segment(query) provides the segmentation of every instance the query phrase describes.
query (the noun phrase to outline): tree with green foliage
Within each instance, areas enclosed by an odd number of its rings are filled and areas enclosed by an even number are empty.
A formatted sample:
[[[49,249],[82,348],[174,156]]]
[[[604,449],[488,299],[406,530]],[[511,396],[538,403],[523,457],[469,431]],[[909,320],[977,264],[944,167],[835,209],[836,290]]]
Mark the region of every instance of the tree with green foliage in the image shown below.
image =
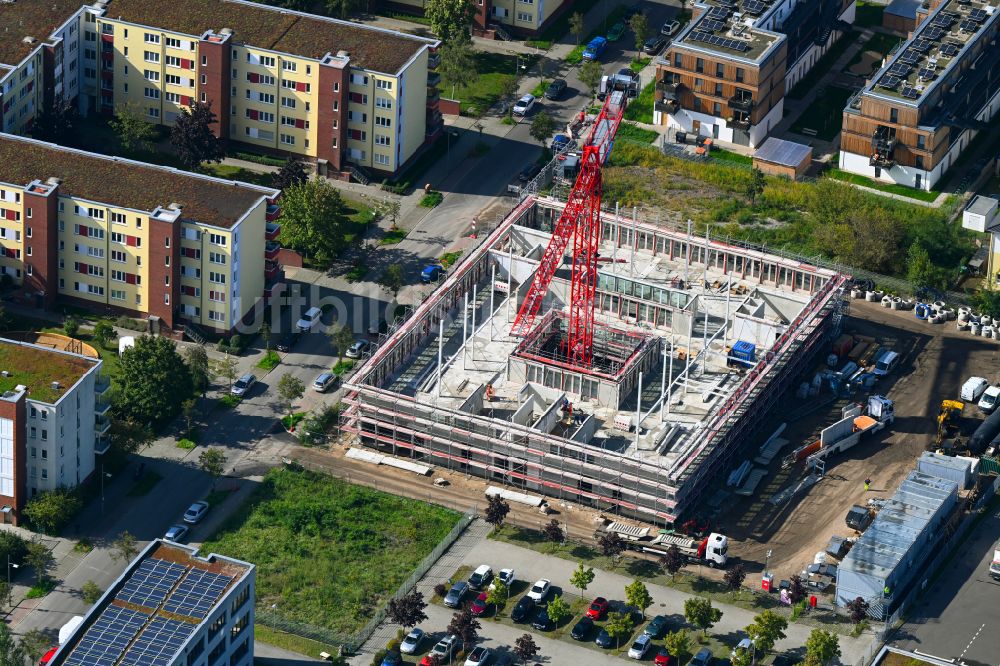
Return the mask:
[[[298,184],[286,189],[282,198],[281,237],[283,245],[299,252],[321,266],[328,267],[337,254],[345,245],[344,237],[350,224],[345,203],[338,190],[325,179],[314,179]]]
[[[155,127],[144,119],[143,112],[137,104],[131,103],[123,103],[116,108],[115,115],[107,122],[115,132],[123,149],[129,151],[147,152],[152,150],[152,140],[156,135]]]
[[[149,446],[154,440],[155,436],[150,428],[131,419],[113,418],[109,432],[109,440],[110,446],[117,456],[123,459],[127,456],[138,452]]]
[[[28,542],[24,562],[33,569],[37,585],[41,585],[48,577],[50,571],[55,564],[55,559],[49,547],[39,539],[35,538]]]
[[[31,629],[21,636],[20,641],[21,647],[32,664],[37,663],[46,652],[50,649],[54,642],[54,640],[38,629]]]
[[[806,650],[806,666],[826,666],[841,655],[838,636],[833,632],[814,627],[807,638],[805,646]]]
[[[282,405],[290,418],[293,414],[293,404],[302,397],[305,391],[305,387],[301,379],[289,373],[287,373],[279,379],[277,386],[277,394]]]
[[[103,594],[103,590],[92,580],[88,580],[83,585],[81,589],[81,596],[84,601],[89,604],[93,604],[97,602]]]
[[[27,656],[22,646],[17,642],[8,625],[6,622],[0,622],[0,664],[18,666],[24,664],[25,660]]]
[[[532,120],[529,130],[530,135],[536,140],[540,142],[545,149],[546,143],[552,134],[555,128],[555,122],[550,114],[544,111],[539,111]]]
[[[573,614],[569,604],[564,600],[562,596],[556,596],[549,601],[547,605],[547,613],[549,618],[557,627],[562,620]]]
[[[746,185],[745,194],[751,206],[755,205],[757,197],[763,193],[766,184],[766,180],[762,171],[758,167],[753,167]]]
[[[190,437],[193,429],[194,419],[197,413],[197,399],[193,397],[183,401],[181,408],[181,412],[185,422],[185,436]]]
[[[765,653],[770,652],[777,641],[785,638],[784,630],[789,626],[787,619],[771,610],[765,610],[755,616],[751,624],[746,627],[745,631],[757,649]]]
[[[195,102],[190,109],[182,107],[171,131],[170,142],[179,160],[190,170],[195,170],[204,162],[221,162],[225,155],[224,142],[212,132],[212,125],[218,121],[208,102]]]
[[[134,535],[127,531],[123,531],[116,537],[111,546],[111,557],[116,561],[121,561],[127,563],[132,561],[138,553],[139,549],[138,541]]]
[[[33,527],[46,534],[54,535],[81,509],[81,502],[78,496],[64,489],[57,489],[40,493],[28,501],[23,510],[25,516]]]
[[[579,12],[575,12],[568,18],[568,27],[569,31],[575,38],[576,45],[580,45],[581,38],[585,31],[584,15]]]
[[[634,35],[636,51],[641,52],[649,33],[649,27],[648,20],[644,13],[638,12],[630,17],[628,23]]]
[[[223,358],[216,361],[212,364],[213,369],[216,374],[228,381],[229,391],[231,391],[233,383],[239,376],[238,366],[236,360],[227,353]]]
[[[475,83],[479,76],[476,65],[475,54],[469,42],[457,42],[455,43],[445,43],[440,49],[440,63],[437,69],[441,77],[441,81],[452,89],[451,97],[454,98],[456,88],[470,86]]]
[[[501,98],[506,104],[506,114],[509,118],[512,114],[513,103],[518,89],[517,77],[512,76],[504,76],[500,81],[499,86]]]
[[[345,323],[344,325],[331,329],[327,335],[332,346],[336,348],[338,356],[338,363],[342,363],[346,351],[355,341],[355,337],[354,333],[349,325]]]
[[[580,80],[587,88],[592,96],[597,89],[603,76],[603,68],[600,62],[593,60],[587,60],[580,66],[579,75]]]
[[[487,523],[493,526],[495,531],[499,532],[503,525],[510,508],[509,504],[497,494],[489,496],[484,518]]]
[[[906,263],[906,279],[917,287],[932,287],[936,289],[946,289],[949,281],[949,270],[935,264],[932,260],[930,254],[921,241],[916,241],[911,244],[907,254]]]
[[[996,318],[1000,318],[1000,290],[981,289],[972,295],[972,304],[974,308],[983,314]]]
[[[579,590],[581,597],[595,578],[595,570],[591,567],[586,567],[581,561],[570,577],[570,584]]]
[[[263,321],[258,331],[265,345],[265,351],[270,351],[270,342],[272,335],[272,331],[269,322]]]
[[[50,106],[44,105],[36,115],[30,130],[32,137],[39,140],[64,145],[72,145],[77,138],[79,130],[78,125],[80,117],[75,105],[66,102],[60,95]]]
[[[93,340],[102,349],[106,348],[108,344],[117,339],[117,333],[112,323],[105,319],[101,319],[94,325],[93,332]]]
[[[184,354],[184,358],[190,374],[193,388],[195,392],[203,396],[205,395],[210,385],[214,375],[210,361],[207,352],[203,346],[199,345],[193,345],[186,348]]]
[[[78,335],[80,326],[80,319],[74,315],[68,315],[64,321],[63,326],[64,333],[69,337],[74,338]]]
[[[496,578],[487,591],[487,603],[491,604],[497,609],[504,607],[509,597],[509,590],[508,585]]]
[[[711,600],[700,597],[693,597],[686,600],[684,604],[684,617],[690,623],[703,631],[703,635],[707,635],[707,630],[720,620],[723,615],[721,610],[712,606]]]
[[[731,666],[754,666],[755,658],[753,647],[750,648],[738,648],[732,651],[730,658]]]
[[[609,614],[604,627],[605,631],[616,641],[616,650],[619,646],[622,638],[627,638],[630,634],[634,625],[632,617],[630,613],[622,612],[613,612]]]
[[[199,455],[199,464],[200,468],[212,477],[212,487],[214,491],[218,479],[224,472],[225,466],[227,459],[225,455],[220,449],[212,448],[208,448]]]
[[[378,280],[379,284],[389,290],[392,294],[394,299],[397,297],[400,290],[405,284],[405,273],[401,264],[393,263],[387,267]]]
[[[274,188],[284,190],[296,185],[306,182],[309,174],[304,162],[299,156],[293,155],[282,165],[278,171],[272,174],[272,185]]]
[[[7,582],[6,579],[0,579],[0,608],[7,607],[13,608],[15,605],[13,602],[13,585]]]
[[[628,604],[640,610],[643,619],[645,619],[645,611],[653,602],[652,597],[644,583],[637,579],[625,587],[625,597]]]
[[[474,0],[428,0],[424,7],[424,16],[430,23],[431,29],[445,45],[471,41],[471,26],[477,10]]]
[[[117,397],[113,409],[116,417],[156,428],[163,425],[177,415],[183,401],[192,395],[192,381],[189,369],[177,350],[175,342],[166,337],[145,335],[136,338],[134,346],[125,349],[120,358],[120,371],[116,379]]]
[[[686,657],[690,654],[691,644],[691,640],[690,636],[686,630],[681,629],[667,634],[664,638],[664,645],[672,656],[673,655],[677,663],[686,663]]]

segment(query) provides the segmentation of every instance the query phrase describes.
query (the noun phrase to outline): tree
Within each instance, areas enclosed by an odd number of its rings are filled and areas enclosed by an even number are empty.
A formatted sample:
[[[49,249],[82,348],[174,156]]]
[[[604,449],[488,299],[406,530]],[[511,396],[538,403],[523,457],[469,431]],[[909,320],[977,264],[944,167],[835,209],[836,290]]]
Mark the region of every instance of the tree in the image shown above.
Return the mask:
[[[513,101],[518,89],[517,79],[513,76],[504,76],[500,81],[499,87],[501,96],[501,99],[507,102],[507,116],[510,117],[512,113]]]
[[[127,531],[122,531],[112,543],[112,548],[111,557],[116,561],[130,562],[135,558],[139,551],[138,541],[134,535]]]
[[[731,591],[737,591],[741,588],[746,576],[746,571],[744,566],[740,563],[736,563],[727,570],[724,575],[724,581],[727,587]]]
[[[44,543],[37,539],[33,539],[27,543],[27,551],[24,562],[34,570],[36,584],[41,585],[48,577],[49,572],[55,564],[55,559],[50,550]]]
[[[487,603],[494,605],[498,609],[502,608],[506,603],[509,597],[509,590],[507,585],[498,579],[495,579],[494,582],[487,591]]]
[[[445,43],[440,50],[440,63],[437,69],[444,84],[452,88],[452,98],[455,98],[455,87],[464,87],[472,85],[478,78],[475,55],[469,42],[464,41],[455,43]]]
[[[199,345],[189,346],[185,351],[185,361],[188,367],[194,391],[204,396],[211,383],[214,374],[212,368],[207,352],[203,346]]]
[[[13,585],[8,583],[5,579],[0,579],[0,608],[5,606],[13,608]]]
[[[570,577],[570,584],[579,590],[581,597],[593,581],[595,577],[595,573],[593,567],[586,567],[581,561]]]
[[[128,455],[135,454],[149,446],[154,440],[154,435],[151,429],[130,419],[113,418],[109,432],[109,442],[112,449],[123,458]]]
[[[547,613],[550,620],[557,625],[564,619],[570,616],[572,613],[570,606],[560,595],[550,600],[547,605]]]
[[[6,622],[0,622],[0,664],[20,665],[23,664],[26,658],[26,654],[22,646],[17,643]]]
[[[545,525],[542,531],[545,537],[550,541],[557,543],[562,543],[565,539],[565,533],[558,520],[552,519],[549,523]]]
[[[277,392],[279,399],[291,418],[292,415],[293,404],[303,396],[305,387],[301,379],[291,374],[287,373],[282,376],[277,385]]]
[[[211,109],[210,103],[196,101],[191,108],[182,108],[171,131],[170,141],[180,161],[190,170],[195,170],[204,162],[220,162],[225,156],[224,142],[212,132],[212,124],[217,122],[217,117]]]
[[[65,523],[78,512],[81,506],[80,498],[62,489],[55,490],[41,493],[27,502],[23,511],[25,516],[30,522],[33,527],[47,534],[56,534]]]
[[[644,13],[640,12],[631,16],[628,22],[631,29],[634,34],[635,40],[635,46],[637,51],[641,52],[645,41],[648,37],[649,29],[648,20]]]
[[[645,584],[637,579],[625,587],[626,600],[629,605],[639,609],[644,620],[645,617],[645,610],[654,602]]]
[[[677,631],[668,633],[664,638],[664,645],[670,653],[677,661],[677,663],[685,663],[685,658],[690,652],[691,639],[687,631],[682,629]]]
[[[784,631],[788,625],[787,619],[770,610],[764,610],[754,618],[751,624],[746,627],[746,633],[757,649],[763,652],[770,652],[777,641],[786,637]]]
[[[189,437],[193,429],[193,424],[197,411],[197,402],[195,398],[190,398],[182,403],[181,411],[186,424],[185,435]]]
[[[89,604],[93,604],[97,602],[103,594],[103,590],[92,580],[88,580],[83,585],[81,589],[81,595],[84,601]]]
[[[806,639],[806,663],[810,666],[825,666],[841,655],[838,636],[834,633],[820,628],[814,628]]]
[[[259,329],[259,333],[265,345],[265,351],[271,351],[269,346],[272,335],[271,326],[267,321],[263,321]]]
[[[916,241],[911,244],[907,254],[906,263],[906,278],[916,287],[931,287],[942,290],[948,286],[951,271],[935,264],[932,259],[930,254],[922,242]]]
[[[619,645],[622,638],[626,637],[631,633],[633,626],[633,621],[630,613],[620,612],[613,612],[609,614],[604,628],[607,632],[616,642],[616,650]]]
[[[757,197],[763,193],[766,183],[763,172],[759,168],[755,167],[751,170],[750,179],[747,181],[745,193],[752,207],[754,205]]]
[[[213,481],[212,488],[215,489],[217,479],[223,474],[227,458],[224,453],[218,449],[208,448],[199,455],[199,465],[203,471],[207,472],[211,476]]]
[[[181,403],[192,394],[192,380],[187,366],[177,350],[175,342],[166,337],[145,335],[135,339],[135,345],[124,350],[120,358],[120,371],[117,378],[117,398],[114,405],[115,416],[138,423],[147,424],[155,428],[166,423],[178,413]]]
[[[402,266],[396,262],[387,267],[378,280],[379,284],[391,291],[395,300],[399,291],[405,283],[405,274]]]
[[[510,509],[509,504],[498,495],[494,495],[489,497],[484,517],[487,523],[493,526],[495,531],[499,532]]]
[[[597,89],[603,76],[603,69],[600,63],[595,60],[587,60],[580,66],[579,77],[581,82],[586,85],[592,96]]]
[[[684,617],[693,625],[703,631],[704,635],[707,635],[707,630],[720,620],[723,614],[721,610],[712,606],[711,600],[700,597],[693,597],[686,600],[684,604]]]
[[[537,655],[539,651],[539,647],[535,643],[531,635],[526,633],[516,639],[513,651],[516,656],[522,660],[525,665],[530,659],[534,659]]]
[[[738,648],[732,651],[730,659],[732,666],[754,666],[754,652],[752,648]]]
[[[75,107],[67,102],[66,103],[61,96],[53,100],[51,107],[43,106],[39,113],[35,116],[31,129],[32,136],[37,139],[62,145],[71,144],[77,138],[79,115]]]
[[[326,0],[325,4],[328,14],[335,15],[342,19],[346,19],[349,14],[353,11],[364,7],[365,3],[360,0]]]
[[[136,151],[145,152],[152,149],[152,140],[155,135],[155,129],[153,125],[145,120],[139,106],[135,104],[122,103],[118,106],[114,115],[108,123],[115,132],[123,149],[127,151]]]
[[[458,636],[462,643],[467,649],[473,645],[478,637],[478,632],[481,627],[480,623],[472,614],[470,609],[466,608],[456,612],[453,617],[446,630],[447,633]]]
[[[274,188],[284,190],[296,185],[302,184],[308,180],[308,172],[305,164],[299,156],[291,156],[278,171],[272,174],[272,185]]]
[[[64,320],[63,330],[67,336],[73,338],[77,336],[80,326],[80,321],[76,316],[70,315]]]
[[[792,603],[795,604],[804,599],[806,595],[806,591],[802,577],[798,574],[794,574],[789,580],[789,596]]]
[[[569,32],[575,36],[576,46],[580,44],[581,37],[585,31],[584,17],[582,13],[578,12],[574,12],[568,19],[568,24]]]
[[[423,598],[422,593],[414,589],[409,593],[401,597],[392,599],[388,603],[386,611],[388,620],[405,628],[411,628],[428,619],[424,611],[427,605]]]
[[[215,362],[214,367],[214,372],[221,377],[228,380],[229,390],[231,391],[233,383],[238,377],[238,367],[236,361],[227,353],[224,358]]]
[[[93,340],[100,348],[106,348],[109,343],[114,341],[117,337],[117,333],[114,327],[109,321],[102,319],[97,322],[93,329]]]
[[[996,318],[1000,318],[1000,291],[996,290],[980,289],[972,296],[972,304],[976,310]]]
[[[339,192],[325,179],[313,179],[293,186],[285,190],[282,198],[281,237],[283,245],[303,254],[323,266],[328,266],[337,254],[345,245],[344,236],[349,223],[344,202]]]
[[[626,548],[624,540],[615,532],[607,532],[598,538],[598,544],[604,556],[609,557],[612,561],[613,568],[617,567]]]
[[[673,579],[684,565],[684,558],[681,554],[677,545],[671,545],[667,550],[660,558],[660,563]]]
[[[859,624],[867,619],[869,608],[869,603],[863,598],[859,596],[853,600],[848,602],[846,605],[851,621],[856,624]]]
[[[343,362],[344,353],[355,342],[355,336],[349,325],[345,324],[332,330],[329,335],[330,343],[337,349],[338,357],[338,363]]]
[[[37,629],[32,629],[25,633],[20,640],[20,644],[23,650],[32,663],[37,663],[53,644],[53,640]]]
[[[552,134],[555,128],[555,123],[551,116],[545,111],[541,111],[536,114],[532,120],[529,130],[530,135],[545,147],[545,143]]]
[[[445,45],[461,42],[471,42],[471,24],[477,12],[474,0],[428,0],[424,8],[424,15],[429,22],[432,30],[441,40]]]

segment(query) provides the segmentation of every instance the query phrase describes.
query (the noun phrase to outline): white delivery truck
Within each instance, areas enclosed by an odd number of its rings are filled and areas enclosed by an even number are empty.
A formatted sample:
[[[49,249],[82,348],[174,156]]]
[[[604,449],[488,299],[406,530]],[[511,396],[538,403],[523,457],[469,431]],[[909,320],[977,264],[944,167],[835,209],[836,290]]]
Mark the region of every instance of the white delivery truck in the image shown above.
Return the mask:
[[[989,572],[991,577],[996,580],[1000,581],[1000,542],[998,542],[995,547],[992,564],[991,563]]]

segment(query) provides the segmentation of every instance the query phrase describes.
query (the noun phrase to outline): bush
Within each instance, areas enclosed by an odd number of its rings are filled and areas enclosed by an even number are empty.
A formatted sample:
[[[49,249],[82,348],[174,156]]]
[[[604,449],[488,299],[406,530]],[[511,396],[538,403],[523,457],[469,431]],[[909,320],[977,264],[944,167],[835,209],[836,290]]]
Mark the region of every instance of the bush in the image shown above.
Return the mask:
[[[123,315],[118,317],[115,321],[115,326],[126,329],[141,332],[148,332],[148,326],[146,322],[134,319]]]
[[[27,542],[20,536],[12,532],[4,531],[0,531],[0,562],[7,562],[6,558],[9,557],[11,562],[18,563],[23,559],[27,552]]]
[[[375,653],[371,662],[372,666],[382,666],[383,661],[388,653],[389,651],[384,648],[379,650]]]
[[[381,185],[383,190],[398,195],[405,195],[409,193],[413,185],[408,181],[404,181],[397,183],[390,183],[388,180],[384,180]]]
[[[60,489],[41,493],[26,504],[23,512],[29,523],[36,530],[52,535],[57,534],[62,527],[77,514],[82,506],[82,501],[76,493]]]
[[[434,586],[434,591],[435,595],[444,598],[447,594],[448,590],[448,586],[444,583],[439,583]]]
[[[235,152],[231,157],[242,160],[259,164],[279,167],[284,166],[287,160],[277,157],[268,155],[246,152]]]
[[[433,208],[439,205],[443,200],[443,193],[436,191],[431,191],[422,198],[419,205],[426,208]]]
[[[194,449],[198,445],[192,440],[187,438],[183,438],[178,440],[176,446],[181,449],[188,450]]]
[[[83,585],[81,589],[81,595],[84,601],[89,604],[93,604],[98,601],[103,594],[103,590],[94,582],[92,580],[88,580]]]

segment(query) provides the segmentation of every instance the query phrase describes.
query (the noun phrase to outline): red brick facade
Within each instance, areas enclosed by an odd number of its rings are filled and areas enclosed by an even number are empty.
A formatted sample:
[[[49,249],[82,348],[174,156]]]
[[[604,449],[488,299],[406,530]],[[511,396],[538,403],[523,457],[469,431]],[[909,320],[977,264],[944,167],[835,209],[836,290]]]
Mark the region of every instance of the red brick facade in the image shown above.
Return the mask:
[[[38,185],[27,188],[24,194],[23,237],[25,242],[24,261],[25,267],[24,288],[25,296],[38,302],[39,297],[45,308],[53,306],[58,294],[58,207],[59,185]],[[31,247],[31,256],[27,255],[27,247]]]
[[[346,110],[346,96],[349,86],[349,64],[347,60],[333,59],[320,64],[319,71],[317,146],[317,159],[328,161],[330,170],[340,171],[342,167],[342,155],[346,147],[347,133]]]
[[[224,140],[228,140],[230,133],[230,118],[231,102],[230,98],[231,72],[231,60],[230,35],[226,34],[219,35],[207,32],[200,41],[198,47],[200,61],[198,65],[197,100],[209,103],[217,119],[211,126],[216,135]]]
[[[172,222],[148,218],[149,227],[148,270],[149,284],[148,288],[149,298],[147,309],[149,315],[159,317],[166,327],[173,329],[175,321],[174,314],[180,306],[180,256],[179,252],[181,224],[179,220]]]
[[[3,521],[18,525],[20,521],[20,512],[27,499],[26,479],[27,475],[26,466],[26,392],[22,392],[16,401],[0,398],[0,418],[11,419],[13,423],[14,455],[14,496],[8,496],[0,495],[0,507],[9,506],[12,510],[4,515]]]

